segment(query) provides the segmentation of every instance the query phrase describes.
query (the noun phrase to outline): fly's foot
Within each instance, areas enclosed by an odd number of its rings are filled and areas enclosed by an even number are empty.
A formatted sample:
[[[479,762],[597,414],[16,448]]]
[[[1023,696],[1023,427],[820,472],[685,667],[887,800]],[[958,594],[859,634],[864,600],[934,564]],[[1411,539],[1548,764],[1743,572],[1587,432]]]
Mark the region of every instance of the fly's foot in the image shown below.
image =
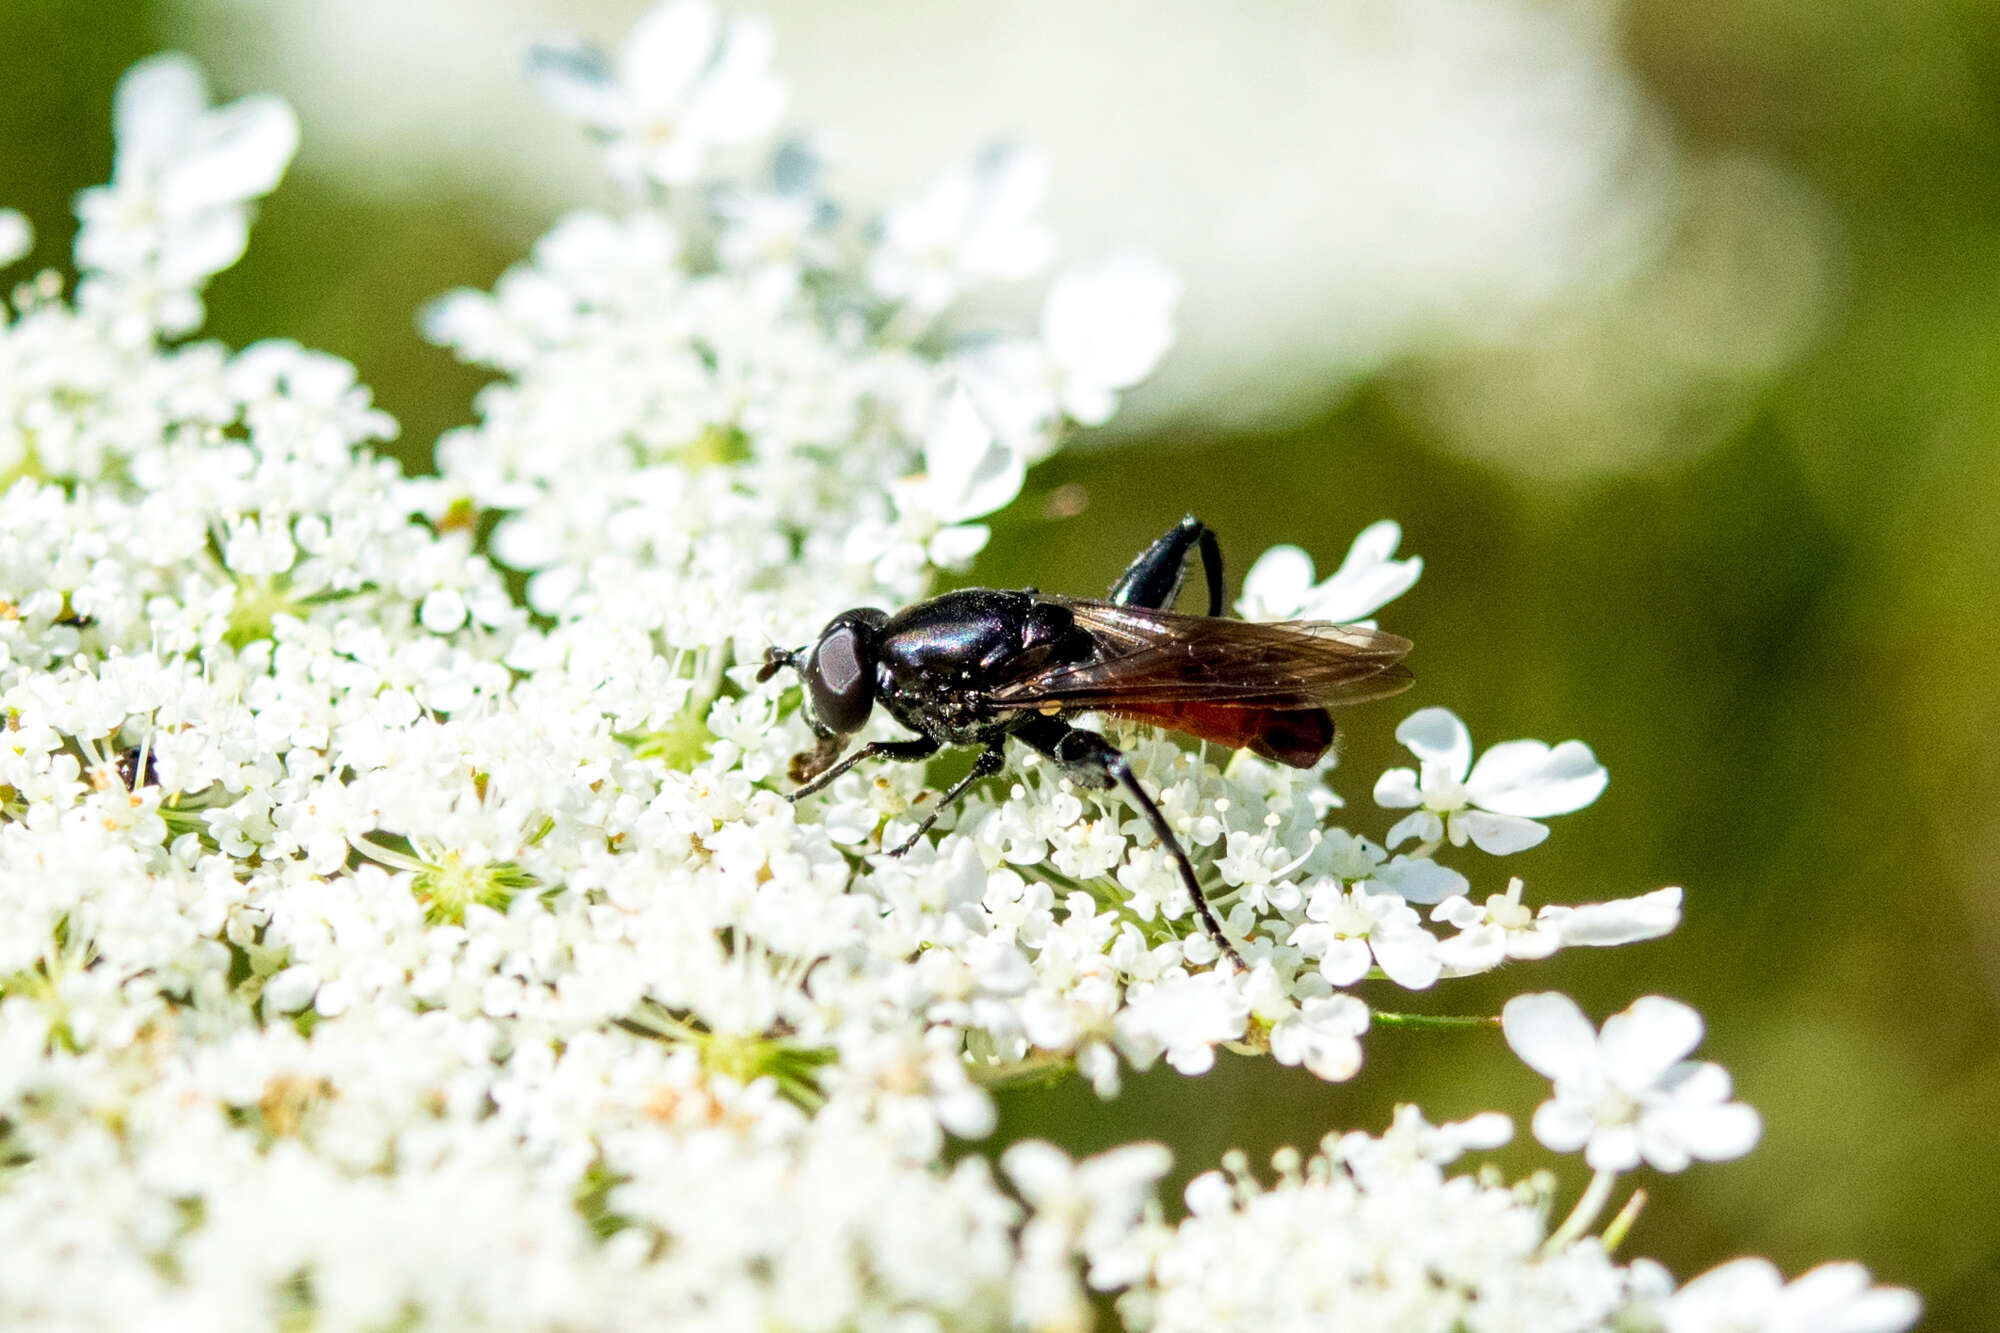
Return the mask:
[[[842,745],[841,739],[837,737],[821,737],[812,749],[795,754],[788,763],[788,775],[794,783],[803,786],[830,767],[839,756]],[[798,793],[794,792],[787,799],[797,800]]]

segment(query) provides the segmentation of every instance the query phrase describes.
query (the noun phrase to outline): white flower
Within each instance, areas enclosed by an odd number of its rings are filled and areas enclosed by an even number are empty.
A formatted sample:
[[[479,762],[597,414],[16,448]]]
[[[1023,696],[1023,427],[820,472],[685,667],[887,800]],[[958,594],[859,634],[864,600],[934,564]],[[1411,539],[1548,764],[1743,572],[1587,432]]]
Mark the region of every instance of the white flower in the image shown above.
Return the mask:
[[[1536,846],[1549,835],[1537,818],[1572,812],[1592,803],[1604,789],[1609,776],[1584,743],[1572,740],[1553,747],[1539,741],[1521,740],[1494,745],[1473,765],[1471,739],[1463,723],[1447,709],[1435,707],[1413,713],[1397,728],[1396,738],[1420,758],[1423,769],[1395,768],[1384,772],[1375,787],[1375,801],[1386,808],[1421,807],[1392,826],[1385,841],[1392,848],[1413,837],[1429,845],[1448,839],[1456,847],[1469,841],[1490,854],[1501,855]]]
[[[1143,1064],[1162,1051],[1168,1064],[1185,1075],[1205,1074],[1214,1064],[1214,1045],[1242,1037],[1250,1009],[1239,984],[1223,972],[1209,971],[1190,976],[1178,976],[1133,987],[1118,1018],[1118,1040],[1135,1062]]]
[[[1917,1321],[1922,1307],[1915,1293],[1903,1288],[1870,1286],[1867,1270],[1856,1263],[1828,1263],[1807,1271],[1787,1285],[1776,1267],[1762,1258],[1749,1257],[1732,1260],[1688,1282],[1666,1301],[1660,1312],[1666,1333],[1899,1333]]]
[[[1006,1150],[1009,1195],[980,1156],[944,1144],[996,1128],[992,1086],[1072,1068],[1108,1098],[1127,1063],[1201,1074],[1226,1044],[1339,1080],[1359,1071],[1370,1009],[1339,989],[1375,969],[1415,987],[1454,969],[1410,904],[1444,898],[1468,957],[1651,937],[1678,919],[1679,891],[1526,915],[1517,891],[1473,909],[1456,872],[1332,827],[1329,773],[1198,752],[1121,722],[1115,737],[1256,967],[1239,972],[1193,919],[1186,885],[1123,793],[1081,790],[1051,763],[1019,755],[1010,781],[980,784],[903,858],[879,857],[939,800],[925,765],[874,765],[794,805],[787,762],[815,745],[791,676],[758,680],[762,647],[803,643],[845,607],[908,605],[975,549],[1063,418],[1095,418],[1159,354],[1170,285],[1141,265],[1058,282],[1038,340],[1000,335],[947,352],[922,307],[861,301],[863,248],[780,160],[772,199],[718,193],[701,160],[775,109],[760,36],[686,4],[647,17],[617,82],[557,57],[543,79],[610,135],[629,178],[699,186],[703,198],[564,217],[490,293],[457,293],[431,311],[430,330],[499,373],[421,482],[371,448],[395,431],[346,363],[287,342],[179,345],[202,277],[240,248],[245,209],[289,153],[289,114],[255,98],[214,113],[184,60],[141,65],[121,90],[119,182],[86,198],[88,270],[74,304],[50,275],[16,290],[0,328],[0,745],[0,1116],[17,1169],[0,1174],[0,1305],[23,1327],[201,1326],[686,1328],[1079,1329],[1093,1318],[1085,1278],[1136,1328],[1644,1328],[1670,1303],[1665,1272],[1545,1231],[1545,1190],[1444,1169],[1511,1128],[1494,1112],[1435,1129],[1406,1107],[1386,1135],[1330,1135],[1314,1159],[1283,1152],[1267,1189],[1233,1156],[1188,1189],[1189,1219],[1168,1227],[1153,1195],[1166,1153],[1141,1143],[1075,1164],[1045,1144]],[[1670,1001],[1643,1001],[1596,1038],[1565,1000],[1509,1008],[1509,1034],[1560,1075],[1536,1132],[1664,1165],[1747,1145],[1757,1126],[1715,1067],[1679,1064],[1699,1025]],[[1040,188],[1029,159],[1005,156],[898,235],[943,242],[906,272],[948,289],[1021,270],[1046,243],[1021,205]],[[1414,577],[1378,524],[1351,563],[1342,615]],[[1810,1274],[1782,1297],[1835,1327],[1882,1299]],[[1549,805],[1547,765],[1530,764],[1513,797]],[[485,553],[524,575],[535,622]],[[1019,394],[978,374],[1007,361]]]
[[[273,190],[296,149],[299,125],[289,106],[275,97],[257,94],[211,110],[205,78],[191,60],[179,54],[164,54],[139,62],[120,81],[113,110],[117,145],[112,184],[83,191],[76,202],[81,224],[75,243],[76,264],[93,276],[82,296],[151,320],[166,334],[183,334],[199,323],[202,310],[196,294],[209,277],[235,263],[246,247],[249,219],[247,204]]]
[[[942,522],[957,523],[989,514],[1012,500],[1025,482],[1027,460],[985,421],[967,390],[956,388],[941,399],[922,442],[925,467],[922,504]]]
[[[1298,546],[1282,545],[1270,548],[1253,565],[1245,578],[1237,609],[1244,618],[1254,620],[1316,619],[1338,623],[1358,623],[1415,585],[1424,567],[1421,557],[1393,558],[1402,533],[1399,524],[1385,519],[1369,526],[1358,535],[1338,570],[1316,585],[1312,558]]]
[[[10,265],[27,255],[32,250],[34,238],[33,230],[27,218],[19,211],[9,208],[0,208],[0,269]]]
[[[1273,1058],[1283,1065],[1301,1065],[1322,1079],[1339,1082],[1353,1077],[1361,1068],[1362,1052],[1359,1038],[1369,1027],[1370,1013],[1365,1003],[1350,995],[1312,996],[1303,1000],[1296,1010],[1281,1017],[1270,1028],[1270,1047]]]
[[[1139,1273],[1132,1271],[1113,1271],[1145,1206],[1152,1201],[1156,1185],[1172,1166],[1168,1149],[1156,1143],[1133,1143],[1075,1162],[1052,1144],[1026,1139],[1005,1149],[999,1166],[1033,1210],[1026,1239],[1027,1249],[1045,1247],[1066,1258],[1072,1249],[1090,1258],[1092,1285],[1101,1290],[1129,1284]]]
[[[607,139],[607,161],[612,174],[627,185],[685,185],[697,179],[714,148],[760,139],[770,132],[784,108],[787,89],[769,70],[773,42],[767,23],[745,17],[724,22],[708,0],[668,0],[643,14],[620,47],[615,73],[599,50],[572,38],[555,39],[532,47],[528,66],[531,78],[553,105]]]
[[[1117,408],[1117,394],[1149,377],[1174,339],[1173,315],[1181,293],[1181,282],[1169,269],[1147,257],[1127,252],[1060,272],[1051,286],[1042,311],[1042,342],[1053,377],[1055,399],[1064,413],[1081,424],[1094,427],[1108,421]]]
[[[866,269],[869,285],[877,294],[928,316],[944,309],[969,288],[981,283],[1025,278],[1040,270],[1048,259],[1052,241],[1037,217],[1049,174],[1046,161],[1040,153],[1004,143],[988,148],[971,162],[946,174],[926,194],[890,210],[881,220],[881,235]]]
[[[1731,1084],[1721,1065],[1684,1060],[1702,1038],[1702,1022],[1695,1010],[1668,998],[1645,997],[1606,1021],[1601,1034],[1593,1032],[1581,1010],[1563,994],[1541,993],[1514,997],[1503,1009],[1503,1026],[1508,1042],[1524,1062],[1553,1081],[1555,1097],[1539,1106],[1532,1123],[1537,1140],[1557,1152],[1584,1150],[1587,1162],[1597,1170],[1626,1171],[1645,1161],[1661,1171],[1682,1171],[1692,1159],[1721,1160],[1746,1154],[1758,1139],[1762,1122],[1753,1108],[1729,1100]]]
[[[1645,895],[1598,904],[1567,905],[1545,904],[1537,913],[1521,902],[1523,883],[1518,877],[1511,879],[1506,893],[1488,896],[1483,907],[1458,894],[1444,900],[1432,911],[1432,920],[1456,925],[1461,933],[1437,946],[1445,967],[1454,975],[1467,975],[1495,968],[1508,959],[1540,959],[1569,946],[1607,946],[1657,938],[1671,932],[1680,923],[1682,891],[1677,887],[1664,888]]]
[[[1362,886],[1345,890],[1337,880],[1313,888],[1306,905],[1307,921],[1294,929],[1287,942],[1297,946],[1307,959],[1318,959],[1319,972],[1335,987],[1350,986],[1365,977],[1372,963],[1380,966],[1389,979],[1408,989],[1424,989],[1435,983],[1441,972],[1437,940],[1421,926],[1418,915],[1403,897],[1390,893],[1372,893]]]

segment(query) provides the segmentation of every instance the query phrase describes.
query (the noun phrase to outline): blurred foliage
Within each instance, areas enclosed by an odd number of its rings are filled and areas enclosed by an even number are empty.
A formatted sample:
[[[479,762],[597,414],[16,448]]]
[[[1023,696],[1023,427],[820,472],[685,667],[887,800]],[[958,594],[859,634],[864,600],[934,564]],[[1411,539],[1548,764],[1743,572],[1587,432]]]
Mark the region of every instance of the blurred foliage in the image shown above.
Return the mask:
[[[1768,1122],[1763,1146],[1745,1162],[1641,1180],[1651,1199],[1629,1244],[1688,1275],[1737,1252],[1764,1252],[1789,1272],[1847,1255],[1926,1294],[1930,1329],[1989,1327],[2000,1296],[2000,621],[2000,12],[1975,0],[1909,0],[1897,6],[1782,0],[1639,0],[1625,11],[1628,58],[1697,148],[1757,152],[1790,167],[1820,193],[1841,228],[1843,285],[1825,332],[1719,447],[1648,474],[1551,489],[1451,455],[1393,406],[1409,368],[1364,388],[1329,418],[1281,435],[1221,439],[1180,431],[1057,457],[999,526],[976,580],[1093,592],[1183,509],[1220,529],[1236,572],[1271,542],[1300,542],[1329,570],[1366,521],[1397,516],[1427,575],[1385,622],[1416,640],[1414,693],[1348,718],[1345,766],[1356,828],[1379,834],[1390,821],[1367,805],[1367,779],[1394,756],[1393,723],[1417,705],[1453,706],[1481,745],[1517,736],[1588,739],[1614,775],[1605,798],[1475,887],[1491,893],[1515,870],[1541,899],[1596,899],[1678,882],[1689,887],[1687,924],[1669,941],[1613,952],[1584,951],[1387,1006],[1493,1012],[1512,990],[1560,987],[1600,1017],[1645,991],[1686,998],[1709,1018],[1704,1054],[1727,1063]],[[438,432],[466,418],[479,377],[417,339],[412,315],[424,298],[457,284],[488,284],[542,225],[493,199],[360,200],[314,167],[310,124],[301,165],[265,209],[248,258],[212,288],[210,332],[235,344],[282,334],[351,358],[406,431],[396,451],[421,467]],[[1197,1081],[1160,1071],[1138,1078],[1107,1115],[1077,1081],[1007,1095],[1002,1135],[1045,1135],[1079,1151],[1157,1135],[1192,1167],[1240,1145],[1257,1157],[1340,1126],[1381,1126],[1395,1094],[1445,1117],[1503,1105],[1524,1122],[1542,1085],[1491,1034],[1375,1032],[1362,1077],[1344,1087],[1243,1059]],[[44,264],[65,259],[69,196],[108,173],[110,89],[127,63],[180,36],[140,4],[7,0],[0,17],[0,200],[30,213]]]

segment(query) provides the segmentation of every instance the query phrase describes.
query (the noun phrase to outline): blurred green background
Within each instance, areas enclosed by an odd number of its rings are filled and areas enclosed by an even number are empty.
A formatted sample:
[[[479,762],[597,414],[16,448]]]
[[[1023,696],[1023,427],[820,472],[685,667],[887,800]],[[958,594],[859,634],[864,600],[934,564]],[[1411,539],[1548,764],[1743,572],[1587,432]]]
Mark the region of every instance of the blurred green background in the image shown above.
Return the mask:
[[[1651,1199],[1628,1244],[1688,1276],[1737,1253],[1765,1253],[1789,1273],[1840,1256],[1925,1294],[1928,1328],[1990,1328],[2000,1307],[2000,564],[2000,9],[1970,0],[1912,0],[1890,5],[1779,0],[1642,0],[1615,13],[1617,49],[1691,153],[1755,152],[1813,192],[1838,243],[1826,311],[1796,356],[1738,384],[1727,414],[1688,414],[1696,440],[1637,466],[1542,476],[1453,445],[1426,404],[1464,368],[1411,354],[1365,375],[1312,421],[1253,435],[1183,424],[1060,456],[1037,471],[974,573],[975,581],[1095,591],[1184,508],[1218,528],[1238,574],[1269,543],[1300,542],[1329,570],[1363,523],[1393,515],[1428,563],[1422,584],[1384,619],[1417,642],[1413,694],[1350,719],[1345,763],[1355,828],[1379,835],[1388,821],[1367,802],[1367,781],[1398,753],[1390,733],[1409,708],[1442,703],[1460,712],[1480,745],[1518,736],[1587,739],[1613,775],[1605,798],[1505,867],[1526,877],[1535,900],[1596,900],[1678,882],[1689,889],[1686,925],[1667,941],[1612,951],[1579,951],[1387,1006],[1491,1013],[1516,990],[1559,987],[1600,1018],[1648,991],[1687,999],[1708,1017],[1704,1055],[1724,1062],[1767,1120],[1763,1145],[1746,1161],[1639,1179]],[[354,190],[308,155],[261,215],[248,258],[211,288],[209,332],[234,344],[278,334],[349,357],[405,431],[398,451],[421,468],[438,431],[466,419],[477,377],[416,338],[410,314],[431,293],[493,280],[547,221],[445,180],[419,201]],[[1374,1032],[1361,1078],[1342,1087],[1245,1059],[1196,1081],[1156,1070],[1105,1112],[1077,1082],[1008,1094],[1002,1135],[1041,1134],[1078,1151],[1156,1135],[1192,1170],[1241,1145],[1256,1157],[1342,1126],[1380,1127],[1395,1100],[1419,1100],[1436,1119],[1499,1105],[1522,1124],[1544,1086],[1491,1036]],[[223,62],[230,29],[150,4],[6,0],[0,7],[0,200],[31,215],[43,264],[66,260],[69,196],[108,175],[110,90],[126,64],[168,44]],[[1591,356],[1589,325],[1554,358]],[[1685,423],[1663,412],[1647,428],[1672,434]],[[1517,1143],[1511,1167],[1540,1156]]]

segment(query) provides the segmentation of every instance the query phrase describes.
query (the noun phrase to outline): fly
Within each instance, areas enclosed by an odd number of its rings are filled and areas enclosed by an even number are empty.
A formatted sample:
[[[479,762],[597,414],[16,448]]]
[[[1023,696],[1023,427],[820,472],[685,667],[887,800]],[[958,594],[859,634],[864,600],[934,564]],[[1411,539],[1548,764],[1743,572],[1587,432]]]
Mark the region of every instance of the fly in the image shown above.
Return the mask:
[[[1211,530],[1190,514],[1141,554],[1100,601],[1021,590],[964,589],[918,603],[893,615],[868,607],[836,615],[810,648],[768,650],[758,680],[791,667],[804,685],[805,716],[821,743],[793,762],[794,800],[820,790],[856,765],[875,758],[923,762],[947,746],[982,746],[972,766],[892,855],[903,855],[974,783],[1001,772],[1010,735],[1051,760],[1071,781],[1098,790],[1122,785],[1172,858],[1208,933],[1239,967],[1246,966],[1203,893],[1190,858],[1122,753],[1100,734],[1071,725],[1066,716],[1094,711],[1167,728],[1298,768],[1314,766],[1335,742],[1332,708],[1393,695],[1413,683],[1402,661],[1412,644],[1390,633],[1321,621],[1247,622],[1222,616],[1223,585],[1220,546]],[[1172,612],[1190,556],[1198,550],[1208,587],[1208,615]],[[839,757],[878,703],[915,737],[870,743]]]

